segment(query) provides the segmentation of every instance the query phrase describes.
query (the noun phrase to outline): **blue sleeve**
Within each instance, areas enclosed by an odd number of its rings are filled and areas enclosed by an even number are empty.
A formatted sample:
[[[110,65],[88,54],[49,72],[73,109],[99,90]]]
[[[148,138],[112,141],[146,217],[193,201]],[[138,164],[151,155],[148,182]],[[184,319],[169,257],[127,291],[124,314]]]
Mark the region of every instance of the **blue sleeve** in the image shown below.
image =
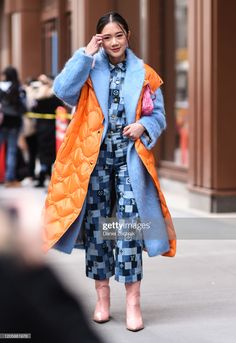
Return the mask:
[[[155,98],[153,101],[154,105],[154,109],[151,115],[147,116],[142,116],[137,122],[142,124],[145,128],[147,132],[148,133],[144,132],[140,138],[142,142],[148,150],[152,149],[155,145],[158,139],[162,132],[166,127],[166,119],[164,106],[164,102],[162,92],[160,88],[158,88],[155,93]]]
[[[53,86],[53,90],[56,96],[64,102],[72,107],[76,105],[78,101],[81,89],[84,84],[88,78],[92,67],[93,61],[93,56],[84,53],[84,48],[80,48],[80,49],[76,51],[72,57],[68,60],[60,74],[55,78]]]

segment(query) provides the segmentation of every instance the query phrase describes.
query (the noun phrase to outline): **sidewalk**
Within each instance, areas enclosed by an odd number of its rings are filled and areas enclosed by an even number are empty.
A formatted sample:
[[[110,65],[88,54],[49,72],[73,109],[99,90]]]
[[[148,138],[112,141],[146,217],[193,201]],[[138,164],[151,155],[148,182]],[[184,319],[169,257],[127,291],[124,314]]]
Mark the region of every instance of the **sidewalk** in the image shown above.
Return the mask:
[[[145,329],[134,334],[125,329],[125,297],[124,286],[111,279],[111,285],[112,294],[111,301],[111,309],[112,321],[102,325],[91,322],[92,327],[104,338],[104,342],[127,343],[132,340],[136,343],[142,342],[177,343],[234,343],[236,335],[236,240],[192,240],[182,239],[178,241],[176,258],[158,257],[149,258],[145,252],[143,257],[144,271],[144,278],[142,282],[142,307]],[[77,297],[83,301],[86,314],[90,318],[93,312],[96,299],[93,280],[85,277],[84,251],[74,249],[73,253],[69,255],[53,250],[49,252],[46,258],[61,279]],[[181,199],[164,192],[173,217],[184,216],[202,217],[206,214],[185,207]],[[23,194],[22,189],[12,190],[6,190],[1,187],[0,192],[0,198],[6,198],[13,197],[15,193]],[[42,205],[45,197],[45,191],[38,190],[28,190],[33,193],[34,198]],[[227,215],[218,215],[219,219]]]

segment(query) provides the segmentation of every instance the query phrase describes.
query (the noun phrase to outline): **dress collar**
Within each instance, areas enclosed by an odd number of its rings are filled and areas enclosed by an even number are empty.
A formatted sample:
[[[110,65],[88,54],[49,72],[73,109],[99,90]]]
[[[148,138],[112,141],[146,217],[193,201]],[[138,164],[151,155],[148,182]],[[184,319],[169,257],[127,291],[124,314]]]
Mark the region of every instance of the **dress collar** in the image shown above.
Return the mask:
[[[125,72],[126,70],[126,60],[125,60],[121,62],[115,65],[113,65],[110,61],[109,64],[110,71],[112,71],[116,68],[118,68]]]

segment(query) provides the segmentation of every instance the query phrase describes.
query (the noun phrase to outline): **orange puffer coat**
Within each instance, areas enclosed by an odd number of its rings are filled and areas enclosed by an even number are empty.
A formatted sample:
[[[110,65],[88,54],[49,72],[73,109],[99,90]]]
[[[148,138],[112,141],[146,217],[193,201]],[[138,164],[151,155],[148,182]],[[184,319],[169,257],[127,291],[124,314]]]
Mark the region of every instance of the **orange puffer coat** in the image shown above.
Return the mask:
[[[78,104],[72,120],[68,128],[63,142],[58,152],[45,204],[43,235],[43,250],[47,251],[59,241],[79,216],[83,207],[85,201],[91,174],[96,164],[98,157],[104,129],[104,115],[100,104],[97,98],[92,78],[88,77],[81,90]],[[164,256],[174,256],[176,252],[176,238],[174,229],[170,214],[159,183],[153,151],[146,148],[139,138],[134,144],[137,153],[153,182],[160,202],[162,214],[165,222],[166,229],[169,239],[169,250],[161,254]],[[145,77],[136,108],[135,120],[138,121],[141,117],[141,106],[144,87],[148,82],[154,93],[160,86],[162,82],[160,78],[151,67],[145,65]]]

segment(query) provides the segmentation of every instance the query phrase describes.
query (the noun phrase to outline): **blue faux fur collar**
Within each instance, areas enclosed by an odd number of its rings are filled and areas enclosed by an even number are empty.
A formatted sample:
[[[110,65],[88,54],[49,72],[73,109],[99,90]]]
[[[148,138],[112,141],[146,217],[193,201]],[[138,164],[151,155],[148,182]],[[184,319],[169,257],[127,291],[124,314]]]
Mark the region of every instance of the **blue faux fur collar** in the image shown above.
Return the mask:
[[[143,61],[136,56],[131,50],[127,48],[126,51],[126,61],[127,65],[126,70],[126,75],[124,85],[124,102],[126,114],[127,122],[129,124],[135,121],[136,108],[142,89],[145,77],[145,72],[144,65]],[[108,106],[109,88],[110,72],[108,60],[107,56],[103,49],[95,55],[94,54],[95,63],[90,75],[97,98],[103,112],[106,121],[108,119]]]

